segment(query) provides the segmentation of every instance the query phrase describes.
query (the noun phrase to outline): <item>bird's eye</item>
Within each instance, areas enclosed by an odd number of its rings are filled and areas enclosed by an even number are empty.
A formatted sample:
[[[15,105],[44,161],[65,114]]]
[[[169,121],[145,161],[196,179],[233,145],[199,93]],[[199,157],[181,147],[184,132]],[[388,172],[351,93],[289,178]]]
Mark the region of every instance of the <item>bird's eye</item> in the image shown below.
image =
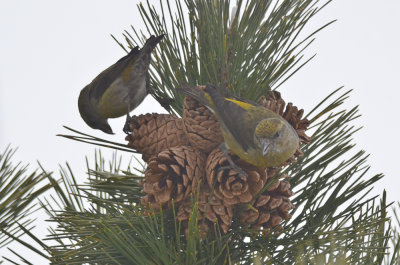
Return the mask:
[[[280,132],[276,132],[278,133],[275,133],[274,138],[278,138],[280,136]]]

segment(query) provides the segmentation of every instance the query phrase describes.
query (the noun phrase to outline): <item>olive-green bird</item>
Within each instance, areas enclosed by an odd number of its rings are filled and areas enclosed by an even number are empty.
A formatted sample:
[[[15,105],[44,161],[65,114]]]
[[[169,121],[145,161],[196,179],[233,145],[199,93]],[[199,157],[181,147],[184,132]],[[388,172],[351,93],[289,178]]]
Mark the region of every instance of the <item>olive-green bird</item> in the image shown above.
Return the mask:
[[[291,157],[299,146],[299,139],[295,130],[287,121],[277,114],[263,107],[238,100],[223,97],[217,92],[216,88],[211,85],[207,85],[205,91],[196,87],[185,87],[177,89],[183,93],[197,100],[211,110],[215,115],[220,123],[221,130],[226,148],[230,149],[233,153],[237,155],[243,160],[253,165],[260,167],[268,167],[279,166]]]
[[[142,49],[135,47],[127,55],[123,57],[114,64],[102,72],[89,84],[81,91],[78,101],[78,105],[81,117],[91,128],[101,130],[106,133],[114,134],[107,120],[109,118],[115,118],[127,115],[141,103],[148,94],[154,94],[149,83],[149,73],[148,73],[151,57],[151,53],[164,36],[164,34],[157,37],[152,36],[148,39]]]

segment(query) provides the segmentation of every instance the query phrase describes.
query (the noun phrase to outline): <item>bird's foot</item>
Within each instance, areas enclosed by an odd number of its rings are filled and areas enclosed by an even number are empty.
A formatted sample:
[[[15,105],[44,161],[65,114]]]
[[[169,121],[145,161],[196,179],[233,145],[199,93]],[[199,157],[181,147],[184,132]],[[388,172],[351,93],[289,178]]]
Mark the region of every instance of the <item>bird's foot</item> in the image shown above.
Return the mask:
[[[132,122],[134,122],[136,121],[132,119],[129,115],[130,114],[127,114],[126,121],[123,128],[123,132],[127,134],[130,134],[131,132],[130,126]]]

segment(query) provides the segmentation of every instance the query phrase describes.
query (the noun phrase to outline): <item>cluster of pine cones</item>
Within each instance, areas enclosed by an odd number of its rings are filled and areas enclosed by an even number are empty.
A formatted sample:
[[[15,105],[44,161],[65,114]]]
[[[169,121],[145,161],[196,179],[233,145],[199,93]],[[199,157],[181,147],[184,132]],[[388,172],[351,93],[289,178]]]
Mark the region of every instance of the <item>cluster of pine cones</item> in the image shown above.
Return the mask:
[[[230,167],[226,157],[221,153],[219,146],[223,141],[218,121],[208,109],[190,97],[186,97],[184,101],[183,119],[169,114],[149,114],[131,117],[130,124],[130,133],[126,138],[128,146],[140,152],[144,161],[148,164],[143,183],[143,191],[144,195],[141,200],[142,205],[156,210],[171,208],[173,202],[177,210],[177,219],[187,226],[191,215],[194,201],[196,201],[198,209],[198,223],[202,233],[206,233],[213,228],[214,224],[218,225],[225,234],[234,220],[238,220],[244,227],[260,230],[264,233],[269,233],[272,229],[279,230],[281,222],[291,218],[290,212],[294,207],[289,198],[293,194],[287,175],[276,176],[281,168],[258,168],[242,161],[236,156],[231,154],[233,161],[247,173],[247,178],[243,176]],[[310,122],[302,117],[304,112],[291,104],[286,104],[279,92],[273,91],[268,96],[260,98],[259,104],[277,113],[286,119],[296,130],[302,145],[309,143],[311,139],[304,133]],[[293,157],[286,162],[282,167],[295,161],[303,153],[297,150]]]

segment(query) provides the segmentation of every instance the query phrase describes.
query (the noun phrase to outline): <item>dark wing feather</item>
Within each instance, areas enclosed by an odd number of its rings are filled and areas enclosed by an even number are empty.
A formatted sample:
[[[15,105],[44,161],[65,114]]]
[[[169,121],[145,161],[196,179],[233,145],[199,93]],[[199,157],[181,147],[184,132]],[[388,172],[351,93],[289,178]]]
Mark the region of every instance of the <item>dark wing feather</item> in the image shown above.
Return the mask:
[[[191,86],[187,84],[185,84],[181,86],[183,87],[177,87],[176,90],[186,95],[187,96],[191,97],[199,102],[204,105],[209,106],[210,102],[206,99],[204,91],[198,87]]]
[[[121,75],[123,71],[140,53],[139,48],[135,47],[125,56],[120,59],[114,64],[102,72],[93,80],[89,93],[90,93],[89,97],[98,101],[103,95],[107,88]]]
[[[254,126],[248,122],[250,120],[249,113],[241,107],[233,102],[227,100],[219,94],[215,88],[210,85],[207,85],[206,92],[209,93],[212,99],[215,106],[213,106],[219,116],[220,122],[223,121],[224,125],[230,132],[238,143],[242,146],[243,150],[247,151],[251,148],[254,148],[254,139],[253,141],[254,133]],[[246,126],[242,121],[246,120]]]

